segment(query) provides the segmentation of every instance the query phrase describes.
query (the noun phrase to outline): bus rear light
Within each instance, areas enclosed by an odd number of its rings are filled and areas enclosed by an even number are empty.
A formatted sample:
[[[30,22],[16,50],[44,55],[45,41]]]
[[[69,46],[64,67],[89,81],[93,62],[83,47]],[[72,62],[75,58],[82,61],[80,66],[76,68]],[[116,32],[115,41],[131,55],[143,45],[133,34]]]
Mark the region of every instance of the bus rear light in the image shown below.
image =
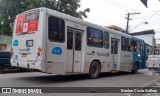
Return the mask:
[[[39,46],[38,51],[41,52],[42,50],[41,46],[40,48]]]
[[[37,52],[37,56],[40,56],[40,52]]]
[[[40,56],[41,54],[42,48],[40,46],[38,49],[37,56]]]

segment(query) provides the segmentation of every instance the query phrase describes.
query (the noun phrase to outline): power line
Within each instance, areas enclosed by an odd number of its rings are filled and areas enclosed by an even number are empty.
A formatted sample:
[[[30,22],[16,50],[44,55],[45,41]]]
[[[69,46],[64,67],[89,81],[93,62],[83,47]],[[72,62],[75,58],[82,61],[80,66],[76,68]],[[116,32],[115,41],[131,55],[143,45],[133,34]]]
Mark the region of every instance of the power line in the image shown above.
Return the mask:
[[[106,3],[107,3],[114,6],[115,7],[119,8],[127,12],[127,13],[131,13],[128,11],[131,10],[133,11],[133,9],[121,3],[114,0],[111,1],[107,0],[101,0],[104,1]],[[126,32],[128,29],[128,22],[129,24],[128,20],[130,19],[127,19],[127,23]],[[142,17],[141,19],[140,17],[141,21],[138,22],[142,22],[144,19],[144,17],[142,21]],[[134,10],[135,10],[135,9],[134,8]]]
[[[114,6],[115,7],[119,8],[124,11],[128,12],[130,11],[126,10],[127,9],[111,1],[105,0],[101,0],[109,4]]]
[[[129,10],[128,12],[134,11],[132,12],[138,11],[134,9],[121,3],[117,1],[113,0],[111,1],[114,2],[119,5],[124,7],[125,8]]]
[[[143,24],[146,20],[148,20],[152,17],[159,12],[160,12],[160,10],[159,10],[156,12],[148,18],[146,19],[135,27],[130,31],[132,31],[136,28]]]

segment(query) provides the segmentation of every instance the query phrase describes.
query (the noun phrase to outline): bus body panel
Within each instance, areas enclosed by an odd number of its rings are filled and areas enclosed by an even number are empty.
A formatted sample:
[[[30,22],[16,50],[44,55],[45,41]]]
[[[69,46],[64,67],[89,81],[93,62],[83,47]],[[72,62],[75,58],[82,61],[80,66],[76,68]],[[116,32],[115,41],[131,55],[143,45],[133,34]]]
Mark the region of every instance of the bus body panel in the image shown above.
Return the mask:
[[[35,33],[31,34],[15,35],[17,23],[15,23],[15,24],[13,36],[12,49],[13,53],[11,61],[12,65],[13,66],[17,66],[27,68],[38,69],[44,72],[51,73],[61,74],[63,75],[67,74],[82,73],[89,73],[89,69],[92,62],[96,60],[96,61],[100,63],[101,68],[101,72],[109,72],[113,70],[120,71],[130,71],[134,69],[135,62],[138,61],[140,64],[140,69],[145,67],[145,56],[146,56],[145,52],[146,50],[144,41],[136,38],[124,33],[116,31],[103,27],[87,22],[53,10],[46,8],[38,8],[40,9],[35,9],[27,11],[19,15],[22,15],[30,12],[36,10],[40,10],[39,17],[38,29]],[[93,28],[99,30],[103,33],[107,32],[109,35],[109,48],[99,47],[95,47],[88,45],[88,39],[87,34],[89,26],[91,28]],[[129,38],[135,40],[139,41],[143,46],[140,55],[136,52],[122,51],[122,42],[121,37]],[[48,26],[52,26],[51,21],[58,22],[60,22],[55,24],[64,23],[64,35],[63,33],[64,38],[65,39],[61,41],[62,42],[51,40],[57,37],[50,37],[50,33],[53,29]],[[26,47],[26,44],[27,40],[33,40],[33,46]],[[27,56],[25,58],[21,55],[26,55],[27,52]],[[15,46],[17,42],[18,40],[18,46]],[[56,27],[57,25],[52,24]],[[54,33],[53,36],[55,35]]]
[[[64,19],[65,27],[65,41],[60,43],[58,42],[53,42],[48,39],[47,38],[47,62],[50,62],[48,63],[47,64],[47,71],[48,73],[65,74],[69,73],[78,72],[80,73],[82,71],[81,69],[83,60],[82,55],[83,55],[82,50],[84,50],[84,44],[82,44],[82,42],[84,42],[84,30],[85,32],[86,28],[84,25],[79,24],[69,21],[68,21]],[[73,38],[72,41],[75,46],[76,41],[75,43],[74,41],[76,40],[76,34],[81,35],[81,39],[79,40],[83,40],[81,43],[81,44],[81,51],[76,51],[74,45],[72,50],[68,50],[67,47],[67,38],[68,30],[73,31],[72,36],[73,34]],[[59,18],[55,16],[48,9],[48,18],[49,16],[53,16],[57,18]],[[56,51],[61,51],[60,54],[56,53]],[[48,36],[46,37],[48,38]],[[48,31],[47,32],[48,34]]]

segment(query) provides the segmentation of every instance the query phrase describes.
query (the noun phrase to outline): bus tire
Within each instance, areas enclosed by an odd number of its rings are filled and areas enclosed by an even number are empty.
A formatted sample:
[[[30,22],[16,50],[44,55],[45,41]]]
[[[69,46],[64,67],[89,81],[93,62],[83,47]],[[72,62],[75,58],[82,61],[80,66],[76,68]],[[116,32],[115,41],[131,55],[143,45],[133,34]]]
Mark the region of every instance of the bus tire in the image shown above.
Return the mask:
[[[139,70],[138,65],[138,63],[136,63],[133,70],[131,71],[133,75],[134,74],[138,73],[138,68]]]
[[[95,61],[93,61],[90,66],[89,71],[89,76],[91,79],[95,79],[99,77],[100,71],[100,66],[99,62]]]
[[[1,64],[0,67],[0,74],[4,72],[4,68]]]

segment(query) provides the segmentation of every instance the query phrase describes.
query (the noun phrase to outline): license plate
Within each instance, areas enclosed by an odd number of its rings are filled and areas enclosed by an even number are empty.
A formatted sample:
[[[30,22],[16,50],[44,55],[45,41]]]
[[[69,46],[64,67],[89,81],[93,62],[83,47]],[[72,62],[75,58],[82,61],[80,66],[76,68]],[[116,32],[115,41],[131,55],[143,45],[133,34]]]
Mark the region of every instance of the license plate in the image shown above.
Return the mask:
[[[32,47],[33,45],[33,40],[27,40],[26,43],[26,47]]]

